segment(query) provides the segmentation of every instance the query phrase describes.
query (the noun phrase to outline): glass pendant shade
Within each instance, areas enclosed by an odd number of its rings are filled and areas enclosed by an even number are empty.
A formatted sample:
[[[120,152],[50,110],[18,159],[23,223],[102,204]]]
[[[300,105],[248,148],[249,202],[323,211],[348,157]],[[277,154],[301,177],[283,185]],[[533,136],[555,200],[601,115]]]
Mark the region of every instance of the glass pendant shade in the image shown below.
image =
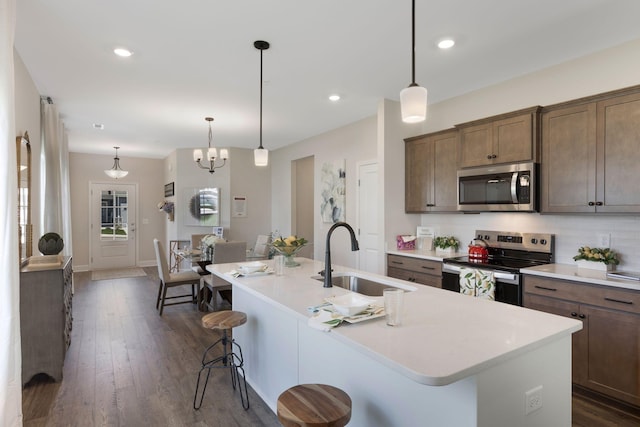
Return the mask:
[[[198,149],[195,149],[193,152],[193,158],[195,162],[202,160],[202,150]]]
[[[256,148],[258,149],[254,149],[254,157],[255,165],[258,166],[267,166],[268,164],[268,150],[263,148]]]
[[[208,149],[207,158],[208,161],[211,161],[216,159],[217,157],[217,149],[213,147],[212,147]]]
[[[426,119],[427,111],[427,89],[416,84],[412,84],[400,92],[400,97],[402,121],[406,123],[415,123],[423,121]]]
[[[121,147],[114,147],[116,150],[116,155],[114,158],[114,163],[112,168],[108,170],[104,170],[105,174],[110,177],[116,179],[123,178],[128,175],[128,171],[121,169],[119,162],[119,158],[117,152],[117,150]]]

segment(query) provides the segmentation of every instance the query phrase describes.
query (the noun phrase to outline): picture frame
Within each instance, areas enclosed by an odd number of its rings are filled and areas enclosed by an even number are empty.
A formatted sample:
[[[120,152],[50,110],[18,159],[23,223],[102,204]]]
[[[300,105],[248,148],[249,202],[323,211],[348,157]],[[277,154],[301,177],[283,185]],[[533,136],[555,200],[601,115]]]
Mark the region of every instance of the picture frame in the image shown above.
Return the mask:
[[[164,195],[165,197],[169,197],[174,196],[175,193],[174,182],[172,182],[170,183],[165,185],[164,188]]]

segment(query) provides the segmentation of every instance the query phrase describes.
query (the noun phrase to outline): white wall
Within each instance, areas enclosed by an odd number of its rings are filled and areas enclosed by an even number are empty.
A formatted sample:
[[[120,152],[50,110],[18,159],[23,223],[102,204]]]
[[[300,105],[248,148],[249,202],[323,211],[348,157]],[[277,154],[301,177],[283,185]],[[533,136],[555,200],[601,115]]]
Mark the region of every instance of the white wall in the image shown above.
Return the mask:
[[[157,209],[157,203],[163,199],[163,160],[126,157],[121,156],[122,149],[119,154],[121,167],[130,172],[126,177],[118,180],[120,183],[138,183],[138,213],[137,224],[138,254],[137,265],[143,266],[156,264],[155,254],[152,242],[154,238],[164,239],[165,230],[163,224],[167,216]],[[90,218],[89,182],[110,182],[111,178],[107,177],[103,171],[112,167],[113,161],[113,156],[78,153],[70,153],[69,159],[71,198],[71,209],[74,271],[88,270],[90,263]]]
[[[356,220],[357,162],[377,158],[377,130],[375,117],[371,117],[302,141],[284,148],[271,152],[271,179],[272,197],[271,201],[272,229],[285,236],[291,232],[292,217],[291,192],[291,161],[314,155],[315,164],[314,193],[314,219],[315,225],[314,236],[301,236],[314,243],[314,259],[324,259],[326,233],[332,224],[322,222],[320,214],[320,193],[321,189],[320,174],[323,163],[346,159],[346,222],[355,227]],[[331,243],[332,261],[338,264],[355,267],[357,262],[356,254],[350,251],[349,235],[346,229],[338,229],[333,234]]]
[[[15,125],[16,135],[24,135],[26,130],[29,134],[32,153],[31,155],[32,167],[31,187],[32,197],[31,195],[33,234],[33,255],[39,254],[37,247],[38,239],[43,233],[40,228],[41,221],[40,214],[40,202],[39,197],[41,185],[40,184],[40,153],[41,149],[40,130],[40,95],[24,64],[19,56],[14,49],[15,101]]]
[[[175,202],[175,215],[172,223],[165,214],[166,244],[168,248],[168,240],[190,240],[192,234],[204,234],[212,232],[212,228],[185,224],[187,196],[191,197],[193,188],[220,188],[220,226],[224,226],[224,236],[226,240],[247,241],[247,248],[252,248],[258,234],[269,234],[271,225],[271,213],[269,207],[271,202],[270,181],[270,167],[254,167],[253,150],[236,148],[230,148],[229,158],[224,166],[215,170],[212,175],[208,170],[198,168],[193,159],[193,149],[180,149],[173,152],[164,160],[164,183],[174,182],[175,195],[162,199]],[[247,217],[235,219],[232,215],[232,200],[233,196],[245,196],[247,200]]]

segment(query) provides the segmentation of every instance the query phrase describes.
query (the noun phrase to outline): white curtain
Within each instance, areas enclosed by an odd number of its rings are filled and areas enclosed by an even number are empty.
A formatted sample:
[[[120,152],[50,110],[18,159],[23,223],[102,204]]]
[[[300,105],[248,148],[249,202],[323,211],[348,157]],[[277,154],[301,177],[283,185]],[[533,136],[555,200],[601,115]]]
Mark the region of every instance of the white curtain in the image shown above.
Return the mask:
[[[10,427],[22,425],[21,364],[20,320],[19,311],[19,274],[17,196],[17,177],[16,154],[14,73],[13,48],[15,28],[15,0],[0,0],[0,142],[2,149],[0,157],[0,228],[0,301],[0,425]]]
[[[64,243],[64,255],[72,256],[70,194],[68,141],[63,122],[59,119],[59,115],[56,106],[49,103],[45,100],[41,100],[42,114],[42,142],[41,163],[42,167],[41,178],[42,197],[41,204],[41,229],[43,233],[54,232],[62,236]]]

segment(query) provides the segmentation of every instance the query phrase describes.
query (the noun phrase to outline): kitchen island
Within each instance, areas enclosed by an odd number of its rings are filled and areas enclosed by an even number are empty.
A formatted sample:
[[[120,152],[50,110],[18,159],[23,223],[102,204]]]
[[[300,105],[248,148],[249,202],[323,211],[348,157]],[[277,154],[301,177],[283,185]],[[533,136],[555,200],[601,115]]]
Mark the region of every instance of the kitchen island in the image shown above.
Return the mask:
[[[322,303],[325,298],[350,292],[340,288],[323,288],[322,282],[310,278],[324,267],[322,262],[299,258],[300,267],[286,269],[285,276],[265,275],[250,277],[233,277],[227,274],[237,264],[214,264],[206,268],[233,284],[233,308],[247,313],[248,323],[233,330],[234,337],[243,348],[247,378],[252,387],[275,412],[278,394],[291,386],[303,383],[325,383],[339,387],[349,394],[353,402],[351,426],[564,426],[571,426],[571,334],[582,327],[578,321],[496,302],[480,300],[454,293],[333,265],[335,273],[348,272],[406,290],[403,324],[398,327],[387,326],[383,317],[355,324],[343,324],[327,333],[310,327],[308,307]],[[533,406],[537,400],[543,407],[527,414],[527,402]]]

